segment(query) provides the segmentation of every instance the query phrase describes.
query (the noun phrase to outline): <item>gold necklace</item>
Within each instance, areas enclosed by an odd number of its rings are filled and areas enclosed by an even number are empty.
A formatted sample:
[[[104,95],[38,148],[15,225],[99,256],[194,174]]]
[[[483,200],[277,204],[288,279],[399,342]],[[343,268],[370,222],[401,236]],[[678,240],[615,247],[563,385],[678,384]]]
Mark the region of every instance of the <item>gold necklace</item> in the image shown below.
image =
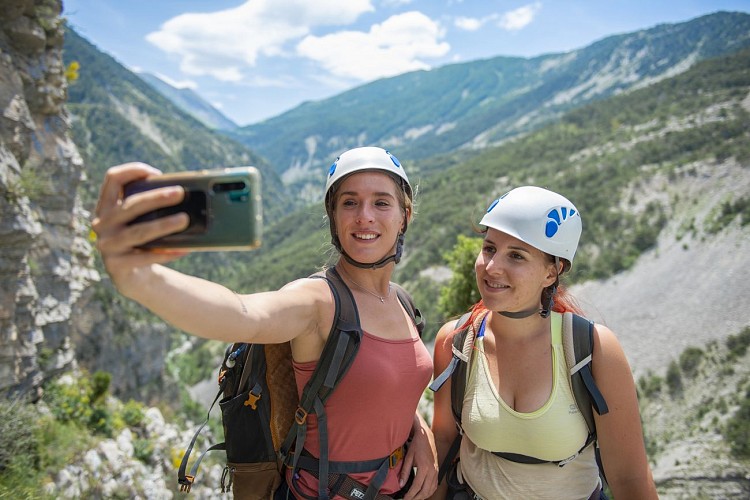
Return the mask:
[[[389,282],[388,288],[388,292],[384,297],[364,287],[358,283],[354,280],[352,278],[342,267],[341,269],[348,279],[350,281],[359,289],[377,298],[384,304],[386,299],[390,297],[391,291],[391,285]]]

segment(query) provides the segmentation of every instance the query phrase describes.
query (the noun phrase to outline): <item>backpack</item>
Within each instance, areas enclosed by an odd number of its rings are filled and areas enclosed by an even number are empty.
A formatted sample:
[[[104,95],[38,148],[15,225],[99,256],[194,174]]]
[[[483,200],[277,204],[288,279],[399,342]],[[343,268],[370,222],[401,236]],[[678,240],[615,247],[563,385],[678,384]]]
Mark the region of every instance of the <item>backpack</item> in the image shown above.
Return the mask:
[[[333,462],[328,460],[328,436],[324,405],[352,364],[360,346],[362,335],[357,307],[350,290],[333,267],[309,277],[326,280],[331,290],[335,305],[334,322],[314,372],[299,398],[293,370],[290,343],[274,344],[235,343],[228,346],[220,369],[219,390],[209,409],[205,422],[198,428],[183,456],[178,473],[180,491],[189,492],[201,461],[207,452],[214,450],[226,450],[227,462],[221,481],[221,492],[232,490],[236,499],[270,499],[278,489],[286,483],[285,468],[290,467],[294,476],[301,468],[319,478],[329,478],[329,481],[319,481],[318,498],[326,499],[337,494],[355,500],[386,499],[378,491],[388,472],[403,456],[403,446],[386,457],[360,462]],[[212,445],[197,459],[187,475],[187,464],[196,439],[208,421],[211,410],[219,398],[225,442]],[[308,412],[317,415],[320,450],[320,456],[317,460],[304,450]],[[421,337],[423,321],[409,294],[397,284],[390,283],[401,303],[410,316]],[[347,473],[378,471],[369,486],[353,480]],[[335,479],[332,485],[329,474]]]
[[[556,463],[561,467],[576,457],[589,445],[596,442],[596,432],[593,409],[601,416],[609,412],[606,401],[595,383],[591,367],[594,340],[593,333],[594,323],[574,313],[566,312],[563,316],[563,350],[570,377],[572,390],[578,407],[586,423],[588,430],[588,436],[582,448],[572,457]],[[438,483],[454,468],[462,437],[461,416],[466,385],[467,373],[475,337],[467,335],[470,329],[469,319],[471,313],[465,313],[456,323],[456,327],[466,325],[454,334],[452,346],[453,356],[448,366],[430,385],[430,390],[437,391],[450,376],[451,382],[451,408],[459,431],[439,469]],[[549,463],[529,456],[500,452],[491,453],[515,462],[532,464]],[[603,484],[606,483],[597,445],[596,450],[596,458]]]

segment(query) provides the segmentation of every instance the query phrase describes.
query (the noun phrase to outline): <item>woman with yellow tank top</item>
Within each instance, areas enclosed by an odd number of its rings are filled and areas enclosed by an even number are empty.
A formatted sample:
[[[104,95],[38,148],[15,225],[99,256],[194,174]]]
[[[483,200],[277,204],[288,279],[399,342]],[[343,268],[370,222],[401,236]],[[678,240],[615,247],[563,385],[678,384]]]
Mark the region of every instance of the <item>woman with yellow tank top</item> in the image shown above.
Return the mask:
[[[562,195],[537,187],[527,186],[511,190],[492,204],[479,224],[485,227],[483,244],[474,266],[481,299],[462,326],[451,320],[439,330],[435,344],[434,366],[436,379],[452,361],[453,335],[465,327],[474,340],[467,371],[461,418],[463,436],[457,461],[451,471],[450,481],[443,480],[433,498],[533,499],[605,499],[595,455],[595,444],[587,444],[588,428],[573,395],[562,346],[562,312],[581,312],[559,283],[559,276],[570,269],[582,229],[581,217],[574,205]],[[594,415],[601,456],[610,492],[618,499],[651,499],[657,497],[644,446],[635,385],[627,359],[613,331],[598,323],[594,326],[593,377],[610,410],[605,415]],[[451,379],[435,395],[435,408],[432,426],[441,464],[458,433],[451,407]]]

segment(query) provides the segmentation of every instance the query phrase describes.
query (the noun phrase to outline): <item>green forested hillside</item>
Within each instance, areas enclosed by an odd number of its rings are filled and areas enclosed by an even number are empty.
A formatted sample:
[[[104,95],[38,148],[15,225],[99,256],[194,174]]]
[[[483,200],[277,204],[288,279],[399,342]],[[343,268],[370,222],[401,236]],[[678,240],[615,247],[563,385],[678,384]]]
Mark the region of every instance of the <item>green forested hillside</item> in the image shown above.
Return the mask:
[[[537,184],[559,191],[575,201],[584,218],[584,233],[572,276],[573,281],[607,277],[632,265],[641,253],[653,246],[667,218],[683,216],[671,211],[670,204],[639,197],[639,186],[655,175],[673,177],[694,175],[690,165],[697,160],[718,161],[733,157],[750,168],[750,115],[742,103],[750,91],[750,50],[729,57],[706,61],[683,74],[644,89],[605,100],[568,113],[557,123],[524,137],[470,157],[456,155],[403,163],[411,178],[419,184],[417,215],[407,234],[405,258],[397,268],[396,278],[414,293],[430,321],[431,332],[442,320],[436,306],[440,285],[421,275],[424,270],[444,264],[443,255],[452,248],[458,235],[473,235],[472,223],[476,223],[491,200],[516,185]],[[305,276],[325,261],[324,244],[329,237],[321,208],[304,210],[270,228],[266,249],[243,256],[244,265],[232,282],[241,283],[244,290],[278,287],[290,278]],[[730,202],[728,212],[742,211],[747,224],[748,198]]]
[[[165,171],[189,170],[247,165],[257,166],[263,175],[264,216],[271,221],[279,217],[288,199],[286,192],[277,174],[266,161],[245,146],[212,131],[178,108],[149,85],[109,56],[103,53],[71,29],[65,31],[64,58],[66,66],[74,61],[79,64],[78,77],[70,81],[68,92],[68,108],[72,116],[73,136],[86,165],[88,183],[84,185],[84,200],[90,203],[98,193],[104,171],[110,166],[129,161],[143,161]]]

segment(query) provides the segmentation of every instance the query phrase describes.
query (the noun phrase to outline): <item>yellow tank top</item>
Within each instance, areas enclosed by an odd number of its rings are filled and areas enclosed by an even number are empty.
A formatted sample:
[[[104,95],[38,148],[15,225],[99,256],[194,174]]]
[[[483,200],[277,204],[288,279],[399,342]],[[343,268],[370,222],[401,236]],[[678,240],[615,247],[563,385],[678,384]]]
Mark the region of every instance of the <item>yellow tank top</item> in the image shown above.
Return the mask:
[[[460,454],[462,475],[478,494],[485,498],[498,498],[497,488],[504,488],[507,493],[524,483],[525,498],[532,498],[535,489],[540,498],[546,497],[543,488],[550,488],[549,494],[572,493],[574,499],[579,492],[586,499],[598,483],[598,470],[593,454],[593,446],[587,447],[585,452],[563,467],[553,464],[520,464],[492,455],[492,450],[525,455],[548,461],[562,461],[575,456],[584,444],[588,435],[586,423],[578,409],[570,385],[562,344],[562,314],[552,313],[551,330],[553,381],[550,397],[542,407],[532,413],[521,413],[514,410],[503,401],[492,381],[485,356],[482,336],[477,338],[469,369],[462,414],[463,427],[465,434]]]
[[[551,395],[542,407],[532,413],[520,413],[508,406],[500,397],[490,375],[485,355],[482,336],[477,337],[470,367],[462,416],[464,432],[478,446],[486,450],[515,453],[535,457],[542,460],[557,461],[571,457],[580,450],[587,438],[587,428],[584,420],[578,409],[569,384],[562,343],[562,315],[553,313],[551,323],[553,378]]]

